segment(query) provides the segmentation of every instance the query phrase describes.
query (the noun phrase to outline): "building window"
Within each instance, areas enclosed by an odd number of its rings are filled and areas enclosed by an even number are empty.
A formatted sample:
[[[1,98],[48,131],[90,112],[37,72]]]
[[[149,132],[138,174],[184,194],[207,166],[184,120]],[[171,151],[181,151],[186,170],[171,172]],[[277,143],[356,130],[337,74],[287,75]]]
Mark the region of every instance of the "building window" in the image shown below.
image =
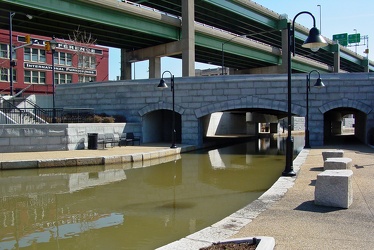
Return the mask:
[[[41,71],[31,71],[25,70],[24,75],[24,81],[25,83],[34,84],[45,84],[46,82],[46,73]]]
[[[0,44],[0,57],[3,58],[8,58],[8,45],[6,44]]]
[[[96,56],[79,55],[78,59],[79,57],[78,67],[81,68],[88,69],[86,68],[92,69],[96,69]]]
[[[46,51],[41,49],[29,48],[25,48],[24,51],[24,59],[25,61],[42,62],[46,63]]]
[[[1,68],[0,71],[0,75],[1,73],[0,79],[1,81],[5,81],[8,82],[10,78],[10,70],[7,68]],[[16,82],[16,71],[13,67],[13,82]]]
[[[55,84],[63,84],[72,83],[72,75],[70,74],[55,74]]]
[[[72,55],[71,53],[59,52],[55,54],[55,63],[58,64],[63,65],[72,66]]]
[[[80,75],[79,78],[79,82],[94,82],[96,81],[96,77],[94,76],[88,76]]]
[[[9,45],[7,44],[0,44],[0,58],[9,58]],[[13,50],[12,59],[16,59],[16,52],[14,51]]]

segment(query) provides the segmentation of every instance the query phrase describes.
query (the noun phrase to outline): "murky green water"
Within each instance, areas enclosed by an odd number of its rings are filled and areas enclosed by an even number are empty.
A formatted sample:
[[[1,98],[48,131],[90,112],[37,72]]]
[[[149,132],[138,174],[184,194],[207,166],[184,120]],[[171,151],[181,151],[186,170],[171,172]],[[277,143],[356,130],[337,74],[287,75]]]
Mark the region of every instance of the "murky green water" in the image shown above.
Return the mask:
[[[255,200],[274,183],[284,169],[285,160],[279,143],[262,140],[204,152],[195,152],[184,154],[178,160],[147,167],[123,165],[115,165],[72,168],[4,171],[0,173],[0,249],[153,249],[184,237],[216,222]]]

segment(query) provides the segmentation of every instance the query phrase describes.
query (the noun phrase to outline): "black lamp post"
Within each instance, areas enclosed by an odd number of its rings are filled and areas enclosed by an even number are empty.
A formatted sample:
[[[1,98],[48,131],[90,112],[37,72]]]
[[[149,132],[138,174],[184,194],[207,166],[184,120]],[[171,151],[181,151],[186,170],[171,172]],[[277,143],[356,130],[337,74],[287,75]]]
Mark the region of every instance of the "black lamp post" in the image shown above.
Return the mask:
[[[56,123],[57,121],[56,113],[55,102],[55,76],[54,55],[56,48],[58,43],[56,41],[54,36],[53,35],[52,40],[49,41],[50,47],[52,54],[52,81],[53,97],[52,95],[53,101],[53,114],[52,123]]]
[[[15,66],[13,60],[13,48],[12,35],[12,23],[13,17],[15,14],[15,12],[9,12],[9,49],[10,70],[9,74],[10,80],[9,78],[10,86],[10,96],[13,96],[13,67]]]
[[[170,148],[177,148],[176,144],[175,143],[176,138],[175,121],[175,100],[174,95],[175,97],[174,84],[174,75],[169,71],[165,71],[162,73],[162,77],[158,86],[157,87],[161,89],[168,88],[168,87],[164,80],[164,73],[168,72],[171,76],[171,82],[172,100],[172,104],[173,108],[172,115],[172,144]]]
[[[291,53],[295,54],[295,32],[294,28],[295,24],[295,21],[298,16],[302,14],[306,14],[310,15],[313,19],[313,28],[310,29],[309,34],[302,47],[306,48],[310,48],[314,52],[320,48],[328,45],[324,38],[320,35],[319,31],[316,27],[315,23],[315,18],[310,12],[304,11],[297,14],[294,18],[292,22],[292,28],[290,23],[287,23],[288,39],[288,134],[286,142],[286,164],[285,169],[282,173],[283,176],[295,176],[296,174],[293,169],[292,163],[293,161],[293,141],[291,137],[291,120],[292,116],[291,105],[291,75],[292,77]]]
[[[306,77],[307,80],[306,85],[306,108],[305,127],[305,144],[304,148],[311,148],[310,144],[309,135],[309,101],[310,83],[310,77],[311,73],[315,72],[318,73],[318,78],[314,86],[314,87],[319,88],[325,87],[320,76],[320,75],[319,71],[315,70],[313,70],[309,72],[309,73]]]
[[[241,36],[236,36],[222,43],[222,53],[221,51],[222,55],[222,70],[221,72],[223,72],[220,74],[224,75],[224,45],[229,42],[237,38],[242,37],[240,38],[244,38],[248,35],[239,35]]]
[[[9,12],[9,57],[10,65],[9,70],[10,70],[9,74],[10,90],[10,96],[13,96],[14,91],[13,90],[13,68],[16,64],[14,60],[13,62],[13,51],[14,53],[13,44],[13,40],[12,42],[13,34],[13,17],[17,14],[14,12]],[[33,18],[31,15],[25,14],[26,17],[31,20]]]

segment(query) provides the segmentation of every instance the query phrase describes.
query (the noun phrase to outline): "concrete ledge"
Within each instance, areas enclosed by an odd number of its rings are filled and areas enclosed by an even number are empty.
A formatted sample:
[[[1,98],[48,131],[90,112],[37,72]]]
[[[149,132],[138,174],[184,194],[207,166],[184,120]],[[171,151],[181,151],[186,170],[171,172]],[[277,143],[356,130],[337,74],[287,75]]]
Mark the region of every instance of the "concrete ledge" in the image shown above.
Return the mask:
[[[323,161],[326,161],[328,157],[329,158],[340,158],[344,157],[344,151],[342,150],[329,150],[331,151],[326,151],[322,152]]]
[[[103,165],[104,163],[104,158],[102,157],[86,157],[84,158],[77,158],[77,166],[81,166],[94,165]]]
[[[118,155],[113,155],[115,156],[107,156],[103,157],[103,164],[105,164],[103,165],[110,164],[122,163],[122,156]]]
[[[67,165],[67,161],[66,159],[63,159],[59,160],[40,160],[38,164],[38,167],[41,168],[58,167],[66,167]]]
[[[317,179],[315,189],[315,204],[318,205],[333,207],[349,208],[352,203],[353,199],[352,180],[353,170],[327,170],[317,175]]]
[[[142,162],[143,160],[143,155],[140,153],[136,154],[132,154],[132,162]]]
[[[1,169],[3,170],[20,169],[27,169],[38,168],[38,162],[37,160],[33,160],[31,161],[16,161],[2,162],[1,165]]]
[[[338,170],[351,169],[352,165],[352,159],[350,158],[346,158],[342,157],[344,158],[327,158],[324,162],[324,170]]]

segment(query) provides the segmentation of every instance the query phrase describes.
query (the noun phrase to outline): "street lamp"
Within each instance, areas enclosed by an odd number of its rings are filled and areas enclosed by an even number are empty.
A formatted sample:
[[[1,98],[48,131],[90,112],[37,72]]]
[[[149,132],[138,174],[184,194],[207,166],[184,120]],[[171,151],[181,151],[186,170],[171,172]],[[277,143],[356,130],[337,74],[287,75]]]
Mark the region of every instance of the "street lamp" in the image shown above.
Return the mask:
[[[224,44],[225,44],[237,38],[242,37],[240,38],[244,38],[248,35],[241,35],[239,36],[235,36],[232,38],[222,43],[222,73],[220,74],[224,75]]]
[[[53,97],[52,95],[53,101],[53,114],[52,123],[56,123],[57,121],[56,113],[55,102],[55,77],[54,54],[58,43],[57,42],[55,39],[54,35],[52,38],[53,39],[49,41],[50,47],[52,54],[52,83]]]
[[[15,14],[15,12],[9,12],[9,41],[10,39],[9,46],[9,52],[10,66],[10,70],[9,74],[10,78],[10,96],[13,96],[13,68],[15,65],[13,61],[13,53],[12,30],[12,21],[13,17]]]
[[[299,15],[303,14],[307,14],[311,16],[313,20],[313,28],[310,29],[309,34],[302,47],[306,48],[310,48],[314,52],[320,48],[328,45],[324,38],[320,35],[319,31],[316,27],[315,23],[315,17],[311,13],[306,11],[302,11],[295,16],[292,22],[292,28],[290,23],[288,21],[287,25],[288,39],[287,43],[288,47],[288,109],[288,134],[286,142],[286,164],[285,169],[282,173],[283,176],[295,176],[296,174],[293,169],[292,163],[293,161],[293,141],[291,137],[291,120],[292,116],[291,109],[291,74],[292,69],[291,60],[291,53],[295,54],[295,32],[294,28],[296,19]]]
[[[313,70],[309,72],[309,73],[306,77],[307,81],[306,82],[306,108],[305,127],[305,144],[304,148],[311,148],[310,144],[309,135],[309,101],[310,83],[310,77],[311,73],[315,72],[318,73],[318,78],[314,86],[314,87],[319,88],[325,87],[320,76],[320,75],[319,71],[315,70]]]
[[[13,39],[12,29],[13,17],[14,17],[16,13],[14,12],[9,12],[9,57],[10,65],[9,70],[10,70],[9,74],[10,80],[9,78],[10,86],[10,96],[13,96],[13,67],[16,65],[14,61],[13,60]],[[33,16],[26,14],[25,16],[29,19],[31,20],[33,17]]]
[[[319,6],[319,17],[320,21],[319,19],[320,25],[319,24],[320,28],[319,26],[320,29],[320,35],[322,32],[321,26],[322,20],[322,14],[321,16],[322,10],[322,6],[321,5],[317,5],[318,8]]]
[[[175,143],[176,138],[175,121],[175,100],[174,95],[175,97],[174,84],[174,75],[169,71],[165,71],[162,73],[162,77],[158,86],[157,87],[161,89],[168,88],[168,87],[164,80],[164,73],[169,73],[171,77],[171,82],[172,100],[172,105],[173,109],[172,114],[172,144],[170,148],[177,148],[176,144]]]

